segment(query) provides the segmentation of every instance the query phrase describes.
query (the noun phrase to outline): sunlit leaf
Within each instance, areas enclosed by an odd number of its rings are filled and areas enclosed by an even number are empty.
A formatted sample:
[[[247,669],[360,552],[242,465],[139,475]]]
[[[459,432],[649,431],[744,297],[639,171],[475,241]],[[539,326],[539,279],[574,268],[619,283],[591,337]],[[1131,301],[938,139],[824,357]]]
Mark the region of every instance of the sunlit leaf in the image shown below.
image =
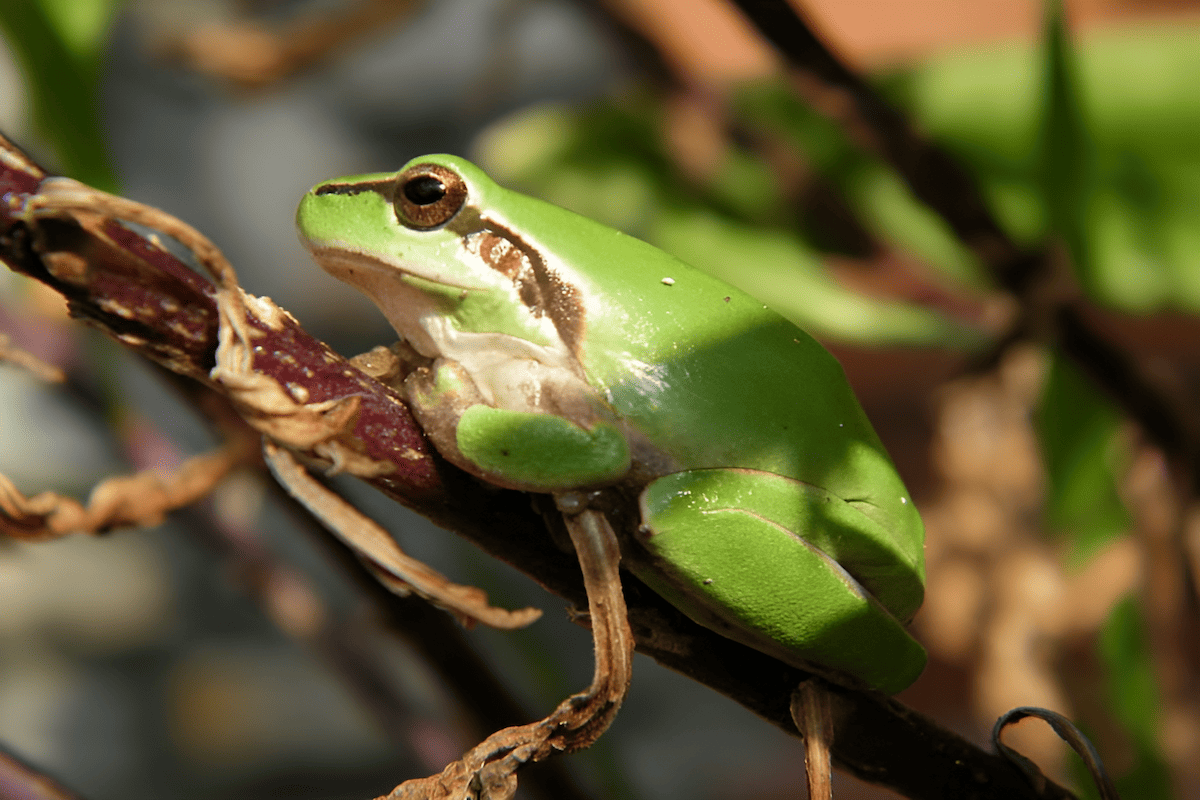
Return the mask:
[[[1059,23],[1051,15],[1042,51],[1012,44],[933,59],[888,81],[897,98],[919,118],[921,125],[972,168],[1001,223],[1022,243],[1035,246],[1052,230],[1075,230],[1068,238],[1086,290],[1097,302],[1132,313],[1150,313],[1165,307],[1200,313],[1200,217],[1190,211],[1200,202],[1200,93],[1195,92],[1193,76],[1200,73],[1200,27],[1187,23],[1092,34],[1070,49]]]

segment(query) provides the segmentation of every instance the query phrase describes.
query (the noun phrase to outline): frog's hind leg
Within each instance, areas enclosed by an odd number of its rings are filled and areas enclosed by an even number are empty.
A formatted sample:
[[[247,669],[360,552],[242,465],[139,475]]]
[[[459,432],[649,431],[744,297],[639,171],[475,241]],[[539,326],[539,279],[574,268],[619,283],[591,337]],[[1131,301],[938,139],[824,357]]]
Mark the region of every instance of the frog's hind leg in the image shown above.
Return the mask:
[[[908,686],[924,668],[925,652],[890,611],[851,571],[866,572],[885,594],[894,580],[907,580],[901,568],[889,579],[877,580],[897,559],[877,546],[872,521],[844,501],[819,488],[775,474],[745,469],[706,469],[671,474],[655,480],[641,494],[642,527],[638,536],[649,558],[629,560],[629,569],[696,622],[795,666],[828,675],[850,675],[880,691],[894,693]]]

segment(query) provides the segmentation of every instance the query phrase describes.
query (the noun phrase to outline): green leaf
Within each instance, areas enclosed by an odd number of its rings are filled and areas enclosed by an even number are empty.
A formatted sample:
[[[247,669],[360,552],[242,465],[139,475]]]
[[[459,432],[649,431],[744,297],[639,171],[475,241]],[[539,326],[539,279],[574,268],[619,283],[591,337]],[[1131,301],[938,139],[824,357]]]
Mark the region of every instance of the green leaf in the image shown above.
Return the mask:
[[[1049,483],[1046,514],[1050,526],[1068,538],[1071,545],[1070,559],[1079,565],[1111,541],[1129,530],[1130,517],[1118,494],[1117,486],[1127,458],[1119,435],[1121,416],[1109,401],[1067,360],[1055,354],[1035,419]]]
[[[1133,741],[1134,767],[1115,782],[1121,796],[1149,800],[1173,798],[1169,769],[1158,743],[1162,707],[1142,611],[1133,597],[1124,600],[1114,608],[1100,633],[1098,651],[1108,673],[1108,692],[1112,714]]]
[[[1086,288],[1095,289],[1094,270],[1090,257],[1088,235],[1089,210],[1095,193],[1095,153],[1083,105],[1073,50],[1068,36],[1061,0],[1047,0],[1045,5],[1044,60],[1040,177],[1051,229],[1065,244],[1077,273]]]
[[[94,65],[99,57],[111,22],[120,4],[120,0],[39,0],[46,17],[55,29],[65,46],[70,50],[81,65]]]
[[[815,171],[837,188],[859,220],[876,237],[936,268],[943,274],[963,284],[982,285],[984,281],[975,257],[954,234],[941,217],[915,198],[893,169],[875,155],[854,144],[837,124],[808,106],[782,81],[750,83],[739,88],[731,101],[736,113],[742,122],[781,137],[795,148]]]
[[[1040,51],[1010,44],[937,57],[892,79],[889,84],[926,130],[972,167],[1001,224],[1021,243],[1034,247],[1051,232],[1071,236],[1082,283],[1093,300],[1131,313],[1150,313],[1167,307],[1200,313],[1200,218],[1193,211],[1200,199],[1200,94],[1194,91],[1194,76],[1200,72],[1200,25],[1180,22],[1167,26],[1128,28],[1093,34],[1072,50],[1058,17],[1047,14],[1047,35]]]
[[[965,247],[942,217],[914,197],[909,189],[893,170],[881,163],[864,163],[859,170],[846,176],[842,183],[843,192],[863,223],[881,239],[889,242],[898,250],[918,258],[961,284],[981,286],[984,282],[975,256]]]
[[[81,4],[84,11],[74,23],[70,7],[26,0],[0,3],[0,28],[23,71],[31,102],[34,123],[40,135],[53,145],[65,175],[105,190],[115,191],[116,183],[105,148],[97,105],[99,53],[106,24],[98,26],[96,7],[104,4],[93,1]],[[107,3],[109,15],[116,5]]]

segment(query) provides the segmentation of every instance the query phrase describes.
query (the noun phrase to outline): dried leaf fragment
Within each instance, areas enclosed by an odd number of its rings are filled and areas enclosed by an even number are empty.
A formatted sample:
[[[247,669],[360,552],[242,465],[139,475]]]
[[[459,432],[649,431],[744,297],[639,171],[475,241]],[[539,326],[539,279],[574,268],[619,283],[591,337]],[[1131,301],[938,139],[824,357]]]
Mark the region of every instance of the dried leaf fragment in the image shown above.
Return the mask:
[[[13,538],[31,541],[47,540],[74,533],[100,533],[117,527],[145,527],[160,524],[168,512],[195,502],[206,495],[235,467],[248,461],[246,449],[242,443],[231,443],[210,452],[191,457],[176,469],[166,474],[151,470],[106,479],[94,488],[86,505],[48,490],[29,498],[22,494],[5,475],[0,475],[0,532]]]
[[[433,569],[403,552],[386,530],[360,512],[344,499],[313,479],[289,451],[266,439],[264,443],[264,455],[277,480],[336,536],[356,551],[380,581],[392,591],[403,596],[413,593],[450,612],[465,624],[480,622],[499,629],[513,629],[527,626],[542,615],[540,609],[528,608],[512,611],[489,605],[485,592],[477,588],[455,584]]]
[[[61,369],[38,358],[32,354],[12,344],[10,337],[4,334],[0,334],[0,361],[11,363],[26,370],[41,380],[50,383],[62,383],[65,379],[65,375]]]

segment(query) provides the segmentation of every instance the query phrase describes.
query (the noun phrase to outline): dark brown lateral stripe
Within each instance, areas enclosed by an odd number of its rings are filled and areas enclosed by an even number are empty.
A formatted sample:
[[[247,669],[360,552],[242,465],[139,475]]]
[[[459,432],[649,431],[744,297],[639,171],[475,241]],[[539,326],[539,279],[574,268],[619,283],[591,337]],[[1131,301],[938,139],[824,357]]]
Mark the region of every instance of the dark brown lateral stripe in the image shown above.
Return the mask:
[[[378,193],[386,198],[390,196],[391,191],[386,191],[394,185],[394,180],[384,180],[364,183],[327,183],[322,185],[315,190],[314,195],[319,196],[334,194],[339,195],[353,195],[369,191]]]
[[[511,278],[517,286],[522,302],[538,316],[545,314],[549,316],[564,343],[575,357],[579,357],[579,347],[585,326],[584,309],[577,288],[563,281],[559,275],[550,269],[538,251],[523,240],[517,232],[491,219],[478,215],[474,221],[462,220],[462,229],[455,228],[457,233],[469,227],[474,230],[462,234],[467,237],[482,234],[488,238],[477,243],[480,257],[491,267]],[[515,250],[506,252],[497,246],[500,241],[506,242]]]

